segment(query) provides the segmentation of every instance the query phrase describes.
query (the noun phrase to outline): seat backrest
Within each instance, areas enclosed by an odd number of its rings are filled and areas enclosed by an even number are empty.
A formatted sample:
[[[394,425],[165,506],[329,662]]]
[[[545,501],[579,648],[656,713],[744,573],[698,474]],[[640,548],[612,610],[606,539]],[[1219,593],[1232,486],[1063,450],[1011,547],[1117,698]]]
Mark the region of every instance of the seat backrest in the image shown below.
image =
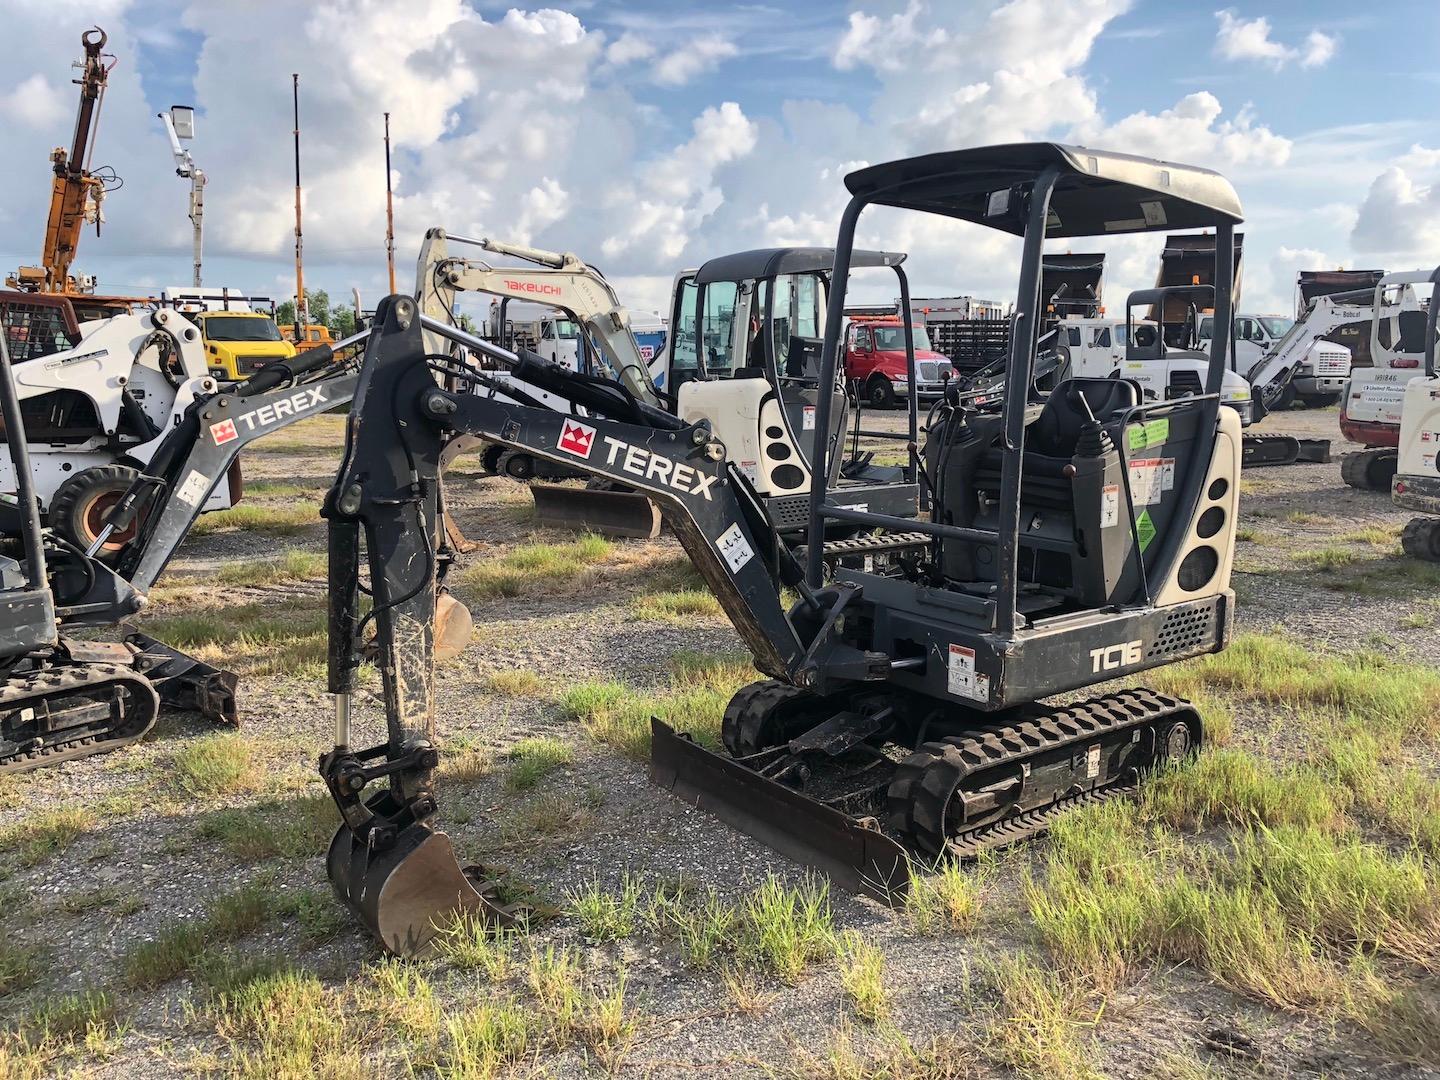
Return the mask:
[[[1075,377],[1058,384],[1050,394],[1040,415],[1027,431],[1027,446],[1035,452],[1054,457],[1069,457],[1073,454],[1080,434],[1091,415],[1103,424],[1124,410],[1140,404],[1139,386],[1131,380],[1106,378]]]

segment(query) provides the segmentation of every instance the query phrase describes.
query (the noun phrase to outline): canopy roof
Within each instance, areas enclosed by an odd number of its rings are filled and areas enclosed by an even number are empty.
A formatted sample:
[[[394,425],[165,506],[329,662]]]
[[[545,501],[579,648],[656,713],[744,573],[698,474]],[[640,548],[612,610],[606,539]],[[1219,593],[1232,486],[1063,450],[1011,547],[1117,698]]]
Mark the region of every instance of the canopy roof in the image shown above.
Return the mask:
[[[1005,195],[1016,187],[1033,183],[1045,169],[1056,168],[1060,174],[1051,198],[1046,237],[1073,237],[1212,227],[1244,219],[1238,196],[1229,181],[1211,170],[1153,159],[1055,143],[1044,142],[999,145],[944,152],[875,165],[849,174],[844,181],[851,193],[881,204],[936,213],[1023,235],[1026,223],[1015,198]]]
[[[705,263],[696,272],[695,279],[698,284],[726,281],[760,280],[786,274],[831,271],[834,261],[834,249],[826,247],[789,247],[757,249],[720,256]],[[905,253],[853,250],[850,265],[851,269],[900,265],[906,258]]]

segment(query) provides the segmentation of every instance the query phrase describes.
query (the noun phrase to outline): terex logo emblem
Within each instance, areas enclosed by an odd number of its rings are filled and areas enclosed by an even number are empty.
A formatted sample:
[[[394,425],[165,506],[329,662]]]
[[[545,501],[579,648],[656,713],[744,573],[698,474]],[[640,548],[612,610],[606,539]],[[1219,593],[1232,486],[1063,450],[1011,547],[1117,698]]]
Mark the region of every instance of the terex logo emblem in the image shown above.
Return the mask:
[[[212,424],[210,430],[214,443],[220,446],[240,437],[239,426],[243,424],[247,433],[266,427],[285,417],[299,417],[313,410],[315,406],[329,404],[323,388],[315,387],[302,390],[287,397],[241,414],[231,419]]]
[[[621,469],[648,480],[656,480],[682,493],[701,495],[707,501],[711,500],[709,489],[718,481],[718,477],[706,475],[691,467],[606,435],[603,440],[609,448],[606,464],[612,466],[618,464]]]
[[[1143,640],[1135,640],[1107,647],[1091,650],[1089,654],[1092,660],[1092,671],[1096,673],[1106,670],[1111,670],[1140,663],[1143,658]]]
[[[556,285],[536,282],[528,282],[506,279],[505,286],[513,291],[533,294],[550,295],[560,295],[562,291],[561,287]]]
[[[565,420],[562,425],[562,429],[558,444],[558,448],[578,457],[589,458],[593,448],[596,432],[594,428],[574,421]]]

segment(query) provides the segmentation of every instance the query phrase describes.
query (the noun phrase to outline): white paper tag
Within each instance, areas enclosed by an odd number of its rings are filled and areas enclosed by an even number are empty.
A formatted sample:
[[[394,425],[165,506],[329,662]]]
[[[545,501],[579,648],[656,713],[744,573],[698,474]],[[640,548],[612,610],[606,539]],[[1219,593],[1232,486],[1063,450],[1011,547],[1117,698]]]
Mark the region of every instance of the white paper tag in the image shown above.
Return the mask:
[[[1119,485],[1108,485],[1102,488],[1101,515],[1101,528],[1109,528],[1118,524],[1119,520],[1120,489]]]
[[[746,477],[752,484],[758,481],[758,468],[757,461],[741,461],[739,464],[739,469],[742,475]]]
[[[192,507],[198,506],[200,502],[205,496],[208,485],[205,475],[196,470],[191,470],[185,480],[176,491],[176,496],[185,504]]]
[[[1087,779],[1095,779],[1099,774],[1101,748],[1098,743],[1089,747],[1086,754],[1086,775]]]
[[[732,572],[737,572],[752,558],[754,553],[737,524],[733,524],[718,538],[717,548],[725,559]]]
[[[975,663],[975,649],[952,643],[949,647],[947,686],[948,692],[953,695],[981,701],[988,701],[990,680],[987,675],[977,673]]]
[[[802,430],[813,430],[816,425],[816,408],[813,406],[804,406],[802,416]]]

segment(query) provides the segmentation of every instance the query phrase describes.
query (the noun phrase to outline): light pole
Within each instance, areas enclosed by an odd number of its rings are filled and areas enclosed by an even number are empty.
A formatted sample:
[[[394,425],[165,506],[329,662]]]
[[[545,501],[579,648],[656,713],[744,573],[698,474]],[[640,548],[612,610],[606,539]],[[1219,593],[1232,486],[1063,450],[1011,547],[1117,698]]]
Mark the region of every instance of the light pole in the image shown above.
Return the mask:
[[[170,142],[177,175],[190,180],[189,215],[193,228],[193,286],[202,286],[203,210],[206,175],[195,164],[189,150],[181,144],[194,138],[194,110],[191,106],[175,105],[169,111],[158,114],[165,126]]]

